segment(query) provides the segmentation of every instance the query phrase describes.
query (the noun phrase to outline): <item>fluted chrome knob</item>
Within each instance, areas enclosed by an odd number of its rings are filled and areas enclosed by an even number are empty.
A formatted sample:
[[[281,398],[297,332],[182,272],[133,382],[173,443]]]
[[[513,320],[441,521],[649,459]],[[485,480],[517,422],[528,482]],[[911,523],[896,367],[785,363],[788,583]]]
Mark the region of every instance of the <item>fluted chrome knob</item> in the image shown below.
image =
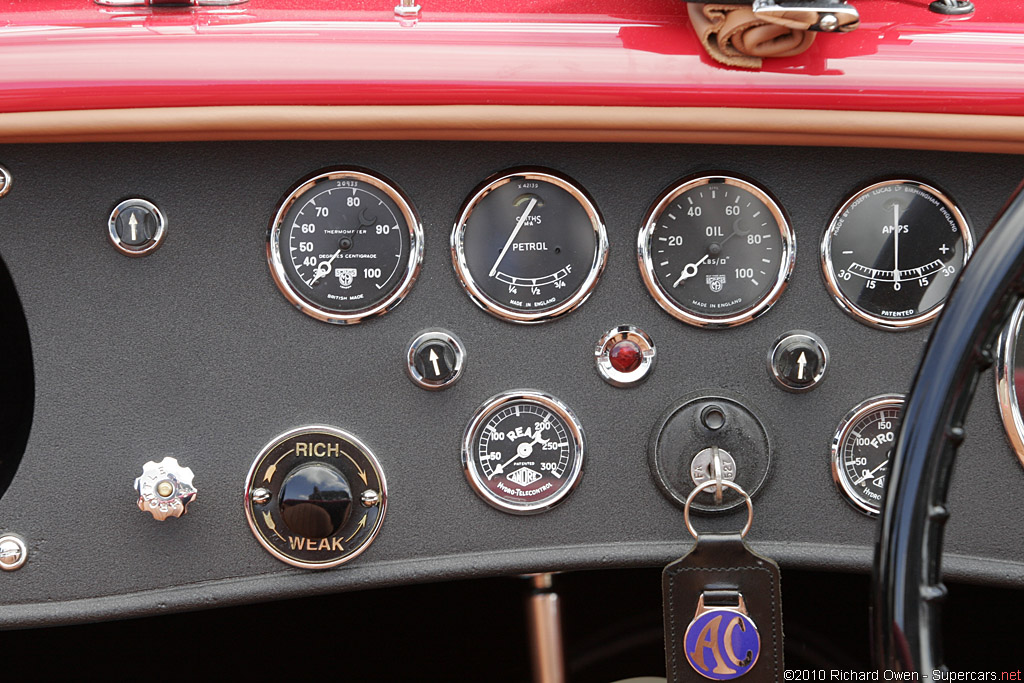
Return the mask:
[[[158,463],[151,461],[144,465],[142,475],[135,479],[135,489],[139,495],[138,506],[140,510],[151,513],[155,519],[162,521],[170,517],[179,517],[186,513],[188,505],[196,498],[197,491],[193,484],[194,473],[190,468],[181,466],[174,457],[166,457]]]

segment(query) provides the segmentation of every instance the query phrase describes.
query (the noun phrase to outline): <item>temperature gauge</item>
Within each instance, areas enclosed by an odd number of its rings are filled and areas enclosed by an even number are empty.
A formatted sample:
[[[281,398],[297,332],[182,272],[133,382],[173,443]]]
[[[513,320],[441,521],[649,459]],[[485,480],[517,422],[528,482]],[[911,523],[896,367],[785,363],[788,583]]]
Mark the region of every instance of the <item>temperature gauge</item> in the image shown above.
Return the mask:
[[[268,231],[267,254],[273,280],[288,300],[303,312],[316,319],[337,324],[353,324],[391,310],[406,296],[418,276],[423,256],[423,239],[420,221],[410,202],[398,188],[382,177],[363,170],[340,168],[318,173],[299,182],[281,203]]]
[[[822,265],[827,286],[840,307],[861,322],[874,327],[893,330],[917,327],[935,318],[939,313],[954,282],[973,249],[971,233],[963,214],[949,198],[934,187],[911,180],[891,180],[874,184],[855,194],[838,210],[822,240],[821,251]]]
[[[846,499],[857,509],[873,517],[880,512],[886,484],[888,480],[890,460],[895,447],[905,399],[902,395],[890,394],[868,399],[854,408],[844,419],[834,438],[832,446],[832,472],[837,486]]]
[[[581,473],[584,450],[584,438],[580,423],[568,407],[553,396],[535,391],[520,390],[499,394],[485,403],[472,418],[464,436],[462,458],[468,481],[476,493],[489,504],[503,511],[518,514],[532,514],[550,509],[573,490]]]

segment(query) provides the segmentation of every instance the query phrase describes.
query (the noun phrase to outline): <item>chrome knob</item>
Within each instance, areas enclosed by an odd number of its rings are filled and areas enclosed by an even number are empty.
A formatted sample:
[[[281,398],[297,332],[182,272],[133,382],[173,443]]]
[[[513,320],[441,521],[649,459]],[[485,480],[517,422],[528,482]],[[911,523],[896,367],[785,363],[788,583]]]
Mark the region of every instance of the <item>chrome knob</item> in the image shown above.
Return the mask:
[[[192,485],[194,474],[190,468],[181,466],[174,457],[166,457],[158,463],[151,461],[144,465],[142,475],[135,479],[135,488],[139,496],[138,505],[140,510],[151,513],[155,519],[162,521],[170,517],[179,517],[186,513],[188,505],[195,499],[198,490]]]

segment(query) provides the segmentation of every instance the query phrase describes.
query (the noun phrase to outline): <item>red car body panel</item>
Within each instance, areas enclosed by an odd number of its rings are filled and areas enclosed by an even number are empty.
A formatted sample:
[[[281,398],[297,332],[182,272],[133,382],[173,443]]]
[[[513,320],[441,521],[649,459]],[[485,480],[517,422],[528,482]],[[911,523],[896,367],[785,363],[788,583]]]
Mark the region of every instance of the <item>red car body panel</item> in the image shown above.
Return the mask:
[[[926,1],[860,0],[861,26],[849,35],[819,34],[811,49],[798,57],[770,60],[758,71],[724,67],[707,57],[690,27],[684,4],[676,0],[525,1],[512,14],[506,4],[489,13],[489,4],[459,0],[424,0],[420,21],[405,27],[395,17],[389,0],[337,3],[337,8],[307,9],[286,0],[255,0],[229,8],[105,8],[86,0],[9,0],[0,6],[0,112],[121,108],[253,105],[390,105],[495,104],[781,108],[1024,115],[1024,2],[978,2],[975,14],[962,18],[929,13]]]

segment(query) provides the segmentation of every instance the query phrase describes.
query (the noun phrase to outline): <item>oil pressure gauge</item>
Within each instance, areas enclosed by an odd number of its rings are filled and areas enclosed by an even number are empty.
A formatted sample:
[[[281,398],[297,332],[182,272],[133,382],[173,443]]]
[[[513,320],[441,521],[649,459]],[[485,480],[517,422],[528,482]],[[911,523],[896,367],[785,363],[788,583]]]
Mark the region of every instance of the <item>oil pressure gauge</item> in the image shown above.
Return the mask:
[[[575,487],[582,469],[584,450],[584,438],[581,425],[568,406],[552,396],[538,391],[520,390],[502,393],[491,398],[473,416],[464,435],[462,454],[463,465],[470,485],[483,500],[500,510],[515,514],[533,514],[548,510],[567,496]]]
[[[568,313],[584,302],[591,293],[606,262],[608,243],[603,219],[589,196],[569,178],[548,169],[513,169],[492,177],[476,190],[464,204],[451,235],[451,246],[454,269],[463,286],[477,305],[494,316],[520,324],[540,323]]]
[[[638,260],[645,285],[658,304],[668,313],[683,322],[702,327],[729,327],[749,322],[766,312],[777,300],[785,288],[794,265],[796,249],[795,236],[779,204],[763,189],[748,181],[725,175],[709,175],[686,180],[666,190],[649,210],[638,238]]]
[[[839,490],[846,500],[858,510],[870,516],[876,516],[880,511],[886,484],[888,480],[890,462],[895,446],[905,400],[902,395],[888,394],[871,398],[856,406],[844,419],[833,440],[831,457],[833,477]]]
[[[386,312],[402,301],[417,278],[423,257],[422,228],[417,214],[403,193],[383,177],[361,169],[339,168],[318,173],[299,182],[281,203],[268,232],[267,255],[274,281],[286,298],[304,313],[322,321],[339,324],[352,324]]]
[[[840,307],[860,322],[877,328],[895,330],[912,328],[925,324],[938,316],[953,284],[973,249],[971,232],[961,211],[947,196],[934,187],[912,180],[890,180],[870,185],[848,199],[836,214],[822,239],[821,250],[822,267],[827,286]]]

